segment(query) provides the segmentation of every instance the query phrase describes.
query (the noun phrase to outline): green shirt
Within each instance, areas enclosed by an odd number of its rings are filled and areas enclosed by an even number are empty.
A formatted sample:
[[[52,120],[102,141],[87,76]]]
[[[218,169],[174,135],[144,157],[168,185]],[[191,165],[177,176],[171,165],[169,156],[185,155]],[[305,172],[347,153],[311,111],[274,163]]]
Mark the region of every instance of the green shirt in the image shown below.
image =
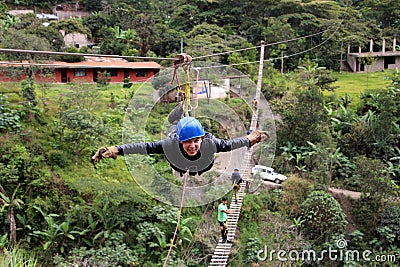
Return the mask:
[[[224,203],[220,203],[222,204],[219,204],[218,209],[218,221],[221,222],[225,222],[227,219],[227,214],[224,212],[223,211],[228,209],[226,205]]]

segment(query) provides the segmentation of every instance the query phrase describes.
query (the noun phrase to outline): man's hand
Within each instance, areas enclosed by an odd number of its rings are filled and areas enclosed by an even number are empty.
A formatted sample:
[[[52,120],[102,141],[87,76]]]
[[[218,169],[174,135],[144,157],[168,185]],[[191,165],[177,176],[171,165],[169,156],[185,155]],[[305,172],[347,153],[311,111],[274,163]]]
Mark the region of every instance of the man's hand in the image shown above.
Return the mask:
[[[262,131],[256,130],[248,135],[247,138],[248,138],[250,143],[250,147],[251,147],[255,144],[260,142],[263,141],[267,140],[269,137],[269,135],[267,131]]]
[[[116,159],[118,155],[118,148],[114,146],[112,147],[103,147],[99,148],[95,154],[92,158],[92,162],[98,162],[103,158],[111,158]]]

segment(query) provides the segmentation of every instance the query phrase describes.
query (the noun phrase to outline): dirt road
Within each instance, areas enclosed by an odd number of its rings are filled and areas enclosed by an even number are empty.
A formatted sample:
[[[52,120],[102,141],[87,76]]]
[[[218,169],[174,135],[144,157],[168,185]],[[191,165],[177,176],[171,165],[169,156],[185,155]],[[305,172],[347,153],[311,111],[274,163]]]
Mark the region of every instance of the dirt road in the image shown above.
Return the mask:
[[[336,194],[341,194],[347,197],[349,197],[353,199],[359,199],[361,195],[361,192],[352,191],[343,189],[341,189],[330,187],[329,190],[329,192]],[[264,182],[268,187],[273,188],[277,188],[281,186],[280,184],[276,184],[276,183],[268,181],[264,181]]]

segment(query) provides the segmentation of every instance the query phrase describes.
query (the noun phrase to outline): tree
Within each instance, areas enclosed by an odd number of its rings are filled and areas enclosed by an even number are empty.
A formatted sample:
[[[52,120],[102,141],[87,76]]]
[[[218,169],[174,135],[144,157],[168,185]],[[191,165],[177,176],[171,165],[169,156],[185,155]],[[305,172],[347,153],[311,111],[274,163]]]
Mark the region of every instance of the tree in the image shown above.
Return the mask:
[[[383,36],[391,36],[395,35],[399,36],[400,32],[399,29],[400,23],[399,19],[400,15],[397,11],[400,9],[400,5],[399,1],[395,0],[378,0],[374,1],[370,0],[361,0],[360,3],[361,11],[365,18],[369,19],[374,21],[376,25],[379,25],[383,32]]]
[[[195,57],[198,56],[210,55],[211,54],[233,50],[232,48],[228,47],[225,40],[226,36],[224,29],[216,25],[212,24],[203,23],[196,26],[186,35],[187,41],[187,46],[185,52]],[[226,62],[227,55],[212,57],[211,60],[217,62]]]
[[[78,19],[64,19],[50,25],[50,26],[58,30],[63,32],[63,36],[65,37],[66,35],[75,33],[88,34],[90,33],[87,28],[83,25],[82,20]]]
[[[112,26],[112,24],[110,21],[110,16],[108,15],[104,12],[92,12],[92,13],[83,19],[82,23],[84,27],[85,27],[91,32],[92,40],[95,43],[99,43],[101,37],[100,33],[102,28],[107,28]]]
[[[156,35],[155,20],[152,14],[142,14],[142,13],[135,16],[134,21],[134,27],[138,35],[139,39],[139,55],[142,56],[147,56],[147,52],[151,49],[156,39]]]
[[[344,234],[347,223],[346,217],[339,203],[330,195],[327,192],[319,190],[320,191],[314,191],[309,194],[307,198],[301,205],[301,217],[304,221],[302,229],[309,240],[313,240],[318,245],[328,241],[336,235]]]
[[[78,166],[80,156],[87,147],[94,145],[95,141],[97,141],[97,137],[102,135],[104,132],[104,126],[102,120],[94,114],[84,109],[70,109],[63,112],[60,122],[62,127],[65,128],[63,139],[67,142],[70,142],[75,155],[75,162]]]
[[[25,33],[24,31],[20,30],[10,29],[7,34],[2,37],[0,35],[0,44],[3,48],[18,49],[28,50],[47,51],[51,51],[51,46],[49,41],[34,34]],[[29,60],[33,62],[36,60],[41,59],[48,58],[48,56],[43,55],[31,54],[9,53],[5,55],[7,60],[18,60],[20,61],[25,60]]]
[[[168,26],[161,23],[157,23],[155,26],[156,36],[158,38],[156,38],[153,46],[152,49],[156,54],[161,56],[164,57],[172,54],[176,54],[180,49],[180,42],[184,35],[183,33],[169,27]]]
[[[37,99],[36,98],[35,85],[34,80],[30,77],[21,82],[22,92],[22,97],[28,102],[28,106],[32,106],[35,107],[38,103]]]
[[[300,206],[306,199],[309,191],[312,186],[311,182],[305,179],[300,178],[296,175],[292,175],[289,179],[282,184],[282,194],[279,199],[279,204],[278,209],[281,214],[285,214],[291,218],[298,218],[301,212]]]
[[[385,164],[378,159],[372,159],[365,156],[360,156],[355,159],[356,169],[354,173],[354,179],[358,180],[359,186],[360,184],[361,191],[366,198],[374,199],[377,202],[382,202],[393,194],[395,186],[389,175],[385,170]]]
[[[105,130],[102,118],[96,115],[93,111],[98,93],[94,89],[84,90],[77,85],[71,85],[74,91],[66,98],[62,98],[60,101],[60,105],[59,109],[60,113],[60,124],[58,130],[60,133],[62,140],[70,143],[71,145],[70,149],[74,152],[76,165],[78,165],[80,156],[87,148],[92,146],[103,138],[105,138],[104,134]]]
[[[87,11],[90,12],[94,12],[101,11],[102,9],[102,0],[87,0],[84,2],[86,2],[85,6]]]
[[[180,6],[174,8],[172,15],[171,13],[171,18],[170,27],[183,32],[187,32],[191,31],[194,26],[198,24],[198,20],[197,16],[199,12],[199,10],[197,6],[190,4],[184,4],[182,5],[178,5]]]
[[[121,28],[122,30],[135,29],[135,22],[134,22],[136,18],[140,13],[139,11],[134,8],[137,6],[138,2],[135,3],[135,5],[130,5],[126,3],[124,3],[120,2],[114,5],[113,6],[111,12],[110,19],[111,24]]]
[[[111,54],[118,55],[123,53],[121,52],[125,49],[126,45],[126,44],[122,43],[121,40],[116,38],[116,34],[115,30],[111,27],[102,27],[99,32],[100,52],[102,54]]]
[[[368,84],[369,72],[370,66],[374,65],[376,62],[376,58],[372,56],[372,53],[370,52],[369,51],[368,56],[364,57],[359,57],[358,59],[359,63],[366,67],[365,68],[367,73],[367,80],[366,89],[368,89]]]
[[[47,27],[44,25],[42,20],[36,18],[35,14],[32,13],[18,16],[19,19],[17,24],[15,25],[14,29],[22,32],[26,34],[34,35],[39,38],[42,38],[48,41],[51,46],[52,50],[58,51],[64,44],[63,36],[56,28],[52,27]],[[43,47],[42,50],[46,50]]]
[[[3,209],[8,209],[8,216],[10,227],[10,243],[12,246],[16,244],[17,241],[16,236],[16,223],[14,209],[16,208],[20,208],[21,205],[24,204],[22,200],[18,198],[16,198],[16,194],[19,188],[19,185],[17,186],[12,195],[10,199],[4,189],[0,183],[0,202],[3,206],[1,211],[5,210]]]

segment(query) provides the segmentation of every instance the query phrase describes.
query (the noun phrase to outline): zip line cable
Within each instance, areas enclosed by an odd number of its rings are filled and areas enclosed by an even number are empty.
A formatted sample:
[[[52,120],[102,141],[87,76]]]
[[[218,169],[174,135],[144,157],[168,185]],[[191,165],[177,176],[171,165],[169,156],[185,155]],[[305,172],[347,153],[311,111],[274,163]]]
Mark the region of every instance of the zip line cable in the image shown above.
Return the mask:
[[[302,54],[306,53],[319,47],[326,43],[329,39],[330,38],[328,38],[321,43],[315,46],[305,50],[295,53],[281,57],[277,57],[273,58],[265,59],[264,62],[266,61],[270,61],[279,60],[279,59],[292,57]],[[214,66],[204,67],[200,67],[197,69],[210,69],[214,68],[227,67],[243,65],[252,64],[259,64],[259,61],[252,61],[254,62],[249,62],[237,63]]]
[[[255,49],[262,47],[260,45],[252,47],[240,49],[218,53],[207,55],[203,56],[193,57],[193,59],[199,59],[211,57],[216,56],[233,53],[236,52],[240,52]],[[326,30],[316,33],[304,36],[298,37],[291,39],[280,41],[275,42],[266,44],[263,46],[271,46],[286,43],[310,37],[321,34],[325,32],[330,30],[331,29],[326,29]]]
[[[121,58],[144,59],[161,60],[165,60],[176,61],[176,58],[154,57],[132,56],[109,55],[103,54],[78,53],[60,52],[51,51],[29,50],[17,49],[0,48],[0,53],[21,53],[30,54],[53,55],[76,56],[87,56],[98,57]],[[200,59],[205,58],[237,52],[240,52],[259,48],[261,46],[254,46],[254,47],[239,49],[213,54],[202,56],[197,57],[193,57],[193,59]],[[291,39],[276,42],[267,44],[264,46],[271,46],[279,44],[286,43],[318,35],[330,30],[331,29],[327,29],[316,33]],[[65,66],[61,64],[48,64],[42,63],[44,64],[33,64],[39,66]],[[21,65],[33,65],[26,63],[18,63]],[[8,64],[4,62],[0,62],[0,64]],[[12,64],[18,64],[17,62]]]
[[[335,30],[329,36],[329,37],[319,44],[305,50],[299,52],[284,56],[266,59],[263,61],[271,61],[292,57],[306,53],[319,47],[323,45],[330,40],[337,31],[338,31],[339,27],[343,22],[345,18],[345,16],[344,15],[339,24],[339,26],[335,27]],[[210,69],[214,68],[227,67],[243,65],[252,64],[259,64],[259,61],[252,61],[254,62],[249,62],[237,63],[221,65],[217,66],[204,67],[200,67],[197,69]],[[283,40],[282,42],[278,42],[269,44],[265,44],[265,46],[270,46],[274,44],[277,44],[285,42]],[[329,29],[326,30],[319,33],[322,33],[328,31]],[[311,34],[307,37],[312,36]],[[223,52],[226,53],[228,52]]]

